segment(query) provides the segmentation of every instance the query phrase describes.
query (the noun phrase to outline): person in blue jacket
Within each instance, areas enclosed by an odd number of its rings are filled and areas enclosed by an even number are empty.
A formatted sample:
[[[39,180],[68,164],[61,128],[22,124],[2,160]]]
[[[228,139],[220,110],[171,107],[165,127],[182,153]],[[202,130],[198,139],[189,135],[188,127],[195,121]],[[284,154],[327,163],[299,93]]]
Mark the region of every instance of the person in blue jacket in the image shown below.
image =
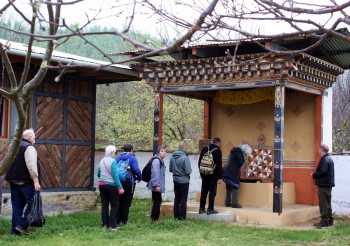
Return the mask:
[[[123,148],[124,152],[115,159],[118,164],[120,160],[126,160],[125,164],[127,169],[127,173],[126,180],[121,182],[124,189],[124,194],[120,195],[119,199],[119,203],[117,215],[117,224],[127,224],[128,221],[129,209],[132,203],[134,191],[135,189],[136,183],[141,181],[142,176],[136,156],[135,157],[133,147],[130,143],[126,143]]]
[[[149,188],[152,192],[152,201],[151,218],[152,222],[154,222],[158,221],[160,214],[160,209],[162,201],[162,196],[161,194],[165,192],[165,175],[166,167],[164,163],[164,159],[166,155],[166,152],[164,147],[160,146],[157,150],[157,153],[154,157],[152,163],[151,174],[151,178],[149,182],[147,184],[148,190]]]

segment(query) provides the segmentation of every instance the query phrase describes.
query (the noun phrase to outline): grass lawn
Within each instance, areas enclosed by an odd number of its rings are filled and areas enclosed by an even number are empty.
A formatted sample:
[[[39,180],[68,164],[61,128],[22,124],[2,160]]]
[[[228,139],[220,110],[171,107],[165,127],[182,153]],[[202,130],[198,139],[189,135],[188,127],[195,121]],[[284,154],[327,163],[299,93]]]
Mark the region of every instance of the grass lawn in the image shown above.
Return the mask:
[[[246,246],[257,245],[350,245],[350,218],[337,218],[335,227],[324,229],[300,230],[277,229],[229,224],[192,220],[183,221],[176,221],[170,217],[161,217],[161,224],[151,224],[149,215],[150,205],[150,201],[135,199],[130,211],[129,224],[121,227],[118,231],[112,232],[100,227],[101,221],[100,211],[93,211],[77,212],[72,214],[66,215],[61,214],[53,217],[46,217],[46,225],[42,228],[31,228],[35,233],[35,235],[15,237],[10,234],[11,220],[0,218],[0,246],[13,245],[19,246],[22,245],[90,245],[143,245],[148,246],[159,245],[163,246],[168,245],[242,245]]]

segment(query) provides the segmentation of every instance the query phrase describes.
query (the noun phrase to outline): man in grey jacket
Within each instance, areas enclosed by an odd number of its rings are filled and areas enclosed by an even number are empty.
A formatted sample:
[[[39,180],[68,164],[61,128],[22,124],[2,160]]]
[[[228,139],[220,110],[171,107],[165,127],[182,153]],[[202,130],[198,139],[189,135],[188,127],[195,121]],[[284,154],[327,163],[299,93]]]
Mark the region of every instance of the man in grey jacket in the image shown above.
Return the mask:
[[[180,220],[186,220],[187,202],[188,196],[190,175],[192,171],[190,161],[188,156],[186,152],[188,150],[188,146],[186,142],[182,141],[179,145],[179,149],[172,154],[170,161],[169,172],[173,173],[174,191],[175,195],[174,204],[174,218]]]

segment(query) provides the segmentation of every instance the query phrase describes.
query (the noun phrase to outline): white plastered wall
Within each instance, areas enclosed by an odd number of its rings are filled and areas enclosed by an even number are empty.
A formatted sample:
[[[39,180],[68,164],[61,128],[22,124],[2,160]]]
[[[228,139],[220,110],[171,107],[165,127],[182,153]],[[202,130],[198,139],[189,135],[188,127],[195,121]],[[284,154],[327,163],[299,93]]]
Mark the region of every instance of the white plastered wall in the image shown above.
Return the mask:
[[[326,90],[324,95],[323,98],[323,112],[322,117],[323,115],[322,122],[322,143],[324,143],[328,145],[330,150],[332,150],[332,87],[331,87]]]

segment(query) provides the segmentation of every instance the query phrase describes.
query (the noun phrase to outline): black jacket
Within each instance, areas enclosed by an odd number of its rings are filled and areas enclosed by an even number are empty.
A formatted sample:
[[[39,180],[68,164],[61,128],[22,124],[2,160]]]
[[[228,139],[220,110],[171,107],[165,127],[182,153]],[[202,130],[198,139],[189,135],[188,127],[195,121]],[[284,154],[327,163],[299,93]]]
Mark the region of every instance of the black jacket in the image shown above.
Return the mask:
[[[209,147],[209,151],[212,151],[212,154],[215,165],[216,165],[214,171],[212,175],[218,176],[216,177],[219,179],[223,178],[222,177],[222,153],[220,147],[214,144],[210,144]],[[199,168],[202,158],[204,155],[204,154],[208,152],[208,146],[206,146],[202,148],[199,159],[198,164],[198,168]],[[214,149],[216,150],[213,150]]]
[[[24,139],[23,138],[20,144],[19,150],[15,158],[13,163],[10,168],[7,172],[5,178],[6,181],[11,182],[11,181],[16,182],[22,182],[29,183],[33,184],[33,181],[27,168],[24,155],[26,150],[28,146],[33,146],[28,140]]]
[[[334,175],[334,164],[332,158],[327,154],[325,154],[320,160],[316,170],[317,171],[313,173],[313,178],[315,179],[315,183],[317,186],[324,187],[333,187],[335,186]]]
[[[245,160],[243,151],[239,147],[235,147],[231,149],[230,154],[228,158],[227,164],[225,166],[223,170],[223,177],[231,180],[238,184],[240,183],[240,178],[241,174],[240,170],[241,168],[244,164],[244,160]]]

